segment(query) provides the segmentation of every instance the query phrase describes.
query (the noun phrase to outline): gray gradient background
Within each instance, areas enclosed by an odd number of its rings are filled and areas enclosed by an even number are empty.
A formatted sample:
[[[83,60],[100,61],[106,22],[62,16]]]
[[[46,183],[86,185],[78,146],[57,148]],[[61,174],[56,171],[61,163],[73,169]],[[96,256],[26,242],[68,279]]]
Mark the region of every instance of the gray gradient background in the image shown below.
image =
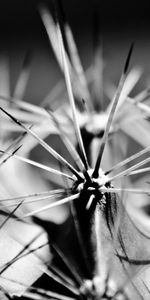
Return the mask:
[[[10,71],[11,93],[13,93],[14,86],[21,67],[24,55],[28,50],[32,52],[32,59],[30,76],[25,96],[25,100],[39,103],[61,76],[60,72],[49,45],[48,39],[41,21],[37,8],[39,1],[25,0],[0,0],[0,55],[4,54],[8,56],[10,64]],[[141,87],[149,85],[150,71],[150,22],[148,2],[120,1],[97,1],[102,27],[103,36],[104,56],[106,66],[104,76],[111,78],[117,83],[130,44],[133,40],[135,43],[135,47],[131,63],[131,65],[142,65],[144,68],[144,74],[143,81],[139,84],[137,89],[140,90]],[[71,25],[79,50],[84,67],[89,66],[92,60],[92,14],[94,1],[65,0],[63,2],[67,16]],[[51,0],[46,2],[50,4]]]

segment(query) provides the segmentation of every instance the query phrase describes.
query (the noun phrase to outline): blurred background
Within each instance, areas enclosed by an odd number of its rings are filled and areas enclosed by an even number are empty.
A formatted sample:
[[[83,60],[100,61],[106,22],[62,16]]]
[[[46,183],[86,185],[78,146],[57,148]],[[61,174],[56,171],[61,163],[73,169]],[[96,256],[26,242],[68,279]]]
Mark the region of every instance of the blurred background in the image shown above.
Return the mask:
[[[141,65],[144,69],[144,73],[143,82],[139,83],[137,89],[140,90],[142,85],[149,86],[150,62],[150,26],[148,2],[144,1],[140,2],[130,1],[93,1],[65,0],[63,3],[68,19],[70,23],[77,43],[84,68],[88,67],[92,61],[93,12],[95,7],[99,17],[101,29],[103,37],[103,50],[105,65],[104,77],[111,78],[117,83],[130,45],[133,40],[135,47],[131,63],[131,65]],[[43,24],[42,24],[38,10],[39,1],[33,0],[29,1],[21,0],[0,0],[0,57],[2,62],[4,56],[8,58],[10,73],[10,91],[12,95],[15,84],[22,66],[23,60],[28,51],[31,55],[30,76],[24,98],[27,101],[39,103],[46,95],[49,91],[62,76],[53,55]],[[45,1],[50,5],[52,1]]]

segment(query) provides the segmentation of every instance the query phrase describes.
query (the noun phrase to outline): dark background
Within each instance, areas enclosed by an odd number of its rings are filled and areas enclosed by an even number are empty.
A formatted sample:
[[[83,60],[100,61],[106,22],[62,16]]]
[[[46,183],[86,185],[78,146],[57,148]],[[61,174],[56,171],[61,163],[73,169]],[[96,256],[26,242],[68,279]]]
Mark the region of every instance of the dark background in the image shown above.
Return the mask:
[[[144,82],[142,85],[149,85],[150,63],[150,23],[148,2],[142,1],[107,1],[65,0],[63,2],[66,13],[74,34],[79,50],[84,67],[89,66],[92,60],[92,36],[93,32],[92,27],[94,5],[98,13],[103,35],[104,59],[106,62],[106,68],[105,75],[111,78],[116,82],[120,75],[122,66],[123,66],[128,49],[132,41],[136,42],[131,65],[142,65],[144,68]],[[27,51],[32,52],[32,57],[30,71],[30,76],[25,96],[26,101],[40,102],[61,76],[60,72],[49,45],[48,39],[43,26],[37,9],[39,1],[15,0],[0,0],[0,56],[4,55],[9,59],[10,73],[10,81],[11,93],[13,93],[14,86],[20,71],[23,59]],[[51,1],[46,1],[46,3],[51,4]]]

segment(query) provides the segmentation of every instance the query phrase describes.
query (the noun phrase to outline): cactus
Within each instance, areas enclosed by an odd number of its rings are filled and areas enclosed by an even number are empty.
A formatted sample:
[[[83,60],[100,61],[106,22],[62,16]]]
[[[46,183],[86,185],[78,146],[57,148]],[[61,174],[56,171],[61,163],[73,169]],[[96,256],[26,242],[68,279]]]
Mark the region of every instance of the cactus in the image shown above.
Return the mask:
[[[128,71],[133,47],[133,43],[129,50],[119,84],[114,94],[111,85],[104,90],[97,83],[99,76],[96,69],[91,67],[87,75],[83,69],[70,27],[67,21],[60,1],[56,1],[54,19],[44,5],[40,6],[39,10],[54,52],[65,79],[66,91],[64,87],[64,83],[60,84],[61,96],[60,98],[58,85],[56,89],[58,107],[52,110],[49,96],[38,106],[15,98],[22,98],[28,77],[26,62],[16,86],[14,97],[7,95],[0,95],[0,108],[2,119],[6,124],[5,138],[1,140],[0,175],[2,179],[0,226],[1,242],[1,264],[0,275],[1,299],[56,299],[60,300],[79,299],[123,299],[149,299],[149,238],[150,234],[149,223],[149,196],[150,192],[148,178],[144,179],[143,174],[147,174],[150,170],[149,166],[140,168],[149,163],[149,107],[148,103],[149,91],[145,90],[133,98],[129,94],[141,76],[141,70],[137,68]],[[31,158],[32,151],[39,144],[50,156],[49,160],[40,162]],[[10,179],[16,194],[11,196],[12,191],[5,183],[9,174],[14,170],[19,177]],[[50,135],[52,143],[54,135],[58,138],[62,152],[57,150],[49,143],[44,140]],[[140,144],[140,151],[128,155],[128,145],[131,141]],[[103,71],[102,58],[98,56],[102,45],[96,43],[95,60]],[[31,181],[32,189],[25,194],[21,193],[23,185]],[[104,109],[103,104],[105,95],[111,94],[111,102]],[[98,106],[98,97],[101,97],[101,104]],[[140,183],[136,178],[141,174]],[[36,173],[34,167],[42,172]]]

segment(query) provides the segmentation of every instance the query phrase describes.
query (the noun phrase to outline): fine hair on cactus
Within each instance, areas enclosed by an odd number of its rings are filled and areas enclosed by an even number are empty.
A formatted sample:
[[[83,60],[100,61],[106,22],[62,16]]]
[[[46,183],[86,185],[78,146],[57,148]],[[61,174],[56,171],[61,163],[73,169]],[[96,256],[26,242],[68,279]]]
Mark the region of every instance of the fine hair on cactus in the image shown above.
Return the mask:
[[[104,68],[102,34],[99,24],[99,17],[96,5],[93,14],[93,59],[88,69],[84,69],[71,27],[61,0],[38,3],[37,11],[46,38],[52,50],[62,74],[62,78],[38,105],[25,100],[25,92],[29,78],[29,71],[32,58],[29,50],[26,55],[12,95],[9,90],[7,60],[5,56],[0,58],[0,111],[1,121],[0,156],[0,299],[41,300],[53,299],[58,300],[127,300],[150,299],[150,189],[149,185],[150,161],[149,153],[150,149],[150,94],[147,86],[132,97],[132,92],[142,75],[142,69],[136,66],[131,67],[135,44],[130,45],[123,63],[118,85],[104,78]]]

